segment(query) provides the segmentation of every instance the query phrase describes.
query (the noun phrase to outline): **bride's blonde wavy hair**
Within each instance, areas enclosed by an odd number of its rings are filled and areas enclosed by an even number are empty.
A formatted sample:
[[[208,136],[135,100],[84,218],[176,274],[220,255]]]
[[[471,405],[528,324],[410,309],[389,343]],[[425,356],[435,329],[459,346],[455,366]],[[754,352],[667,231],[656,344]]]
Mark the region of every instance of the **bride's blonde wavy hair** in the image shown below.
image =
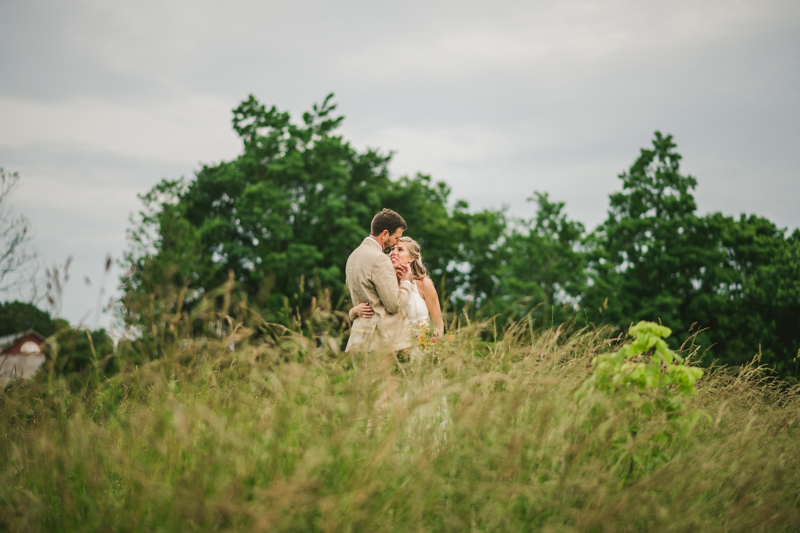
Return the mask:
[[[403,236],[396,241],[405,243],[408,250],[413,260],[410,265],[414,279],[424,279],[427,275],[427,271],[422,261],[420,246],[416,241],[409,237]]]

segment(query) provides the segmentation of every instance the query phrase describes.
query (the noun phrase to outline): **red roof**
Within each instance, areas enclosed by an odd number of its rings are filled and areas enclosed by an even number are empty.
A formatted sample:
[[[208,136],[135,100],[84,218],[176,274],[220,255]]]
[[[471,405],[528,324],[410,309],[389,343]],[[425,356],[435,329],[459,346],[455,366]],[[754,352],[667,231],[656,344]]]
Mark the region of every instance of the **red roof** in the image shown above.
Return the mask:
[[[0,337],[0,355],[23,355],[21,348],[26,342],[34,342],[39,348],[39,353],[43,352],[43,345],[48,342],[42,335],[32,330],[18,333],[2,337]]]

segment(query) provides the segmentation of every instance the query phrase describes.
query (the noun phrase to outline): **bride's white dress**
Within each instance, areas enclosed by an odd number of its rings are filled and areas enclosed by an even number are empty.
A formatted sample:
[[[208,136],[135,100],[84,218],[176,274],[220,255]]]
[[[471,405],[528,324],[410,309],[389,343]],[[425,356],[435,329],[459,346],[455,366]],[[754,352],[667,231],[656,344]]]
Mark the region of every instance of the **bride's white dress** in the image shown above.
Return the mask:
[[[441,400],[436,399],[441,393],[440,389],[444,384],[444,378],[440,369],[436,368],[430,373],[419,379],[408,382],[409,388],[405,390],[404,399],[407,405],[416,404],[414,412],[408,419],[409,425],[407,433],[409,449],[421,449],[416,440],[422,436],[433,439],[436,453],[446,441],[450,419],[446,396],[441,395]],[[424,299],[420,295],[417,281],[413,281],[411,295],[405,309],[407,317],[412,326],[411,333],[415,339],[422,332],[422,328],[431,326],[430,314]],[[411,361],[421,365],[423,357],[422,347],[416,344],[411,353]]]
[[[405,309],[406,314],[408,319],[416,329],[422,325],[429,325],[429,311],[425,302],[418,291],[417,281],[413,281],[412,286],[411,295]]]

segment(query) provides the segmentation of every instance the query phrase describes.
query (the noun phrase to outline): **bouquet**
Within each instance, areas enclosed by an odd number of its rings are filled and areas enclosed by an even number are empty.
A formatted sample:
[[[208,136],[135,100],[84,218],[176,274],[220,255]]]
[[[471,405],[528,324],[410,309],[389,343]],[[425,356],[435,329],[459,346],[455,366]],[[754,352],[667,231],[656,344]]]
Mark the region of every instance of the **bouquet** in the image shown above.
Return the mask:
[[[414,333],[417,340],[419,350],[425,355],[435,357],[438,361],[438,354],[441,350],[445,341],[444,337],[440,339],[436,328],[429,326],[426,322],[422,322],[414,326]],[[453,339],[454,335],[448,335],[447,340]]]

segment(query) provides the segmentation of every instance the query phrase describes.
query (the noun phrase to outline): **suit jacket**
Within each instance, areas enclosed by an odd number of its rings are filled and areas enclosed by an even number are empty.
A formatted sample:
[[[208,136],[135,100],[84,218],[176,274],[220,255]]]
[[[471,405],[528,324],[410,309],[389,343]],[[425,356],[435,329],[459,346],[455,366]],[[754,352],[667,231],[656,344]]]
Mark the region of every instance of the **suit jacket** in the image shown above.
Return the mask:
[[[384,254],[377,242],[368,237],[349,256],[346,266],[346,280],[354,306],[368,301],[375,312],[370,319],[356,318],[353,324],[346,351],[370,351],[380,349],[397,351],[411,346],[410,324],[406,317],[404,309],[411,295],[411,282],[404,281],[398,286],[395,270],[388,256]]]

